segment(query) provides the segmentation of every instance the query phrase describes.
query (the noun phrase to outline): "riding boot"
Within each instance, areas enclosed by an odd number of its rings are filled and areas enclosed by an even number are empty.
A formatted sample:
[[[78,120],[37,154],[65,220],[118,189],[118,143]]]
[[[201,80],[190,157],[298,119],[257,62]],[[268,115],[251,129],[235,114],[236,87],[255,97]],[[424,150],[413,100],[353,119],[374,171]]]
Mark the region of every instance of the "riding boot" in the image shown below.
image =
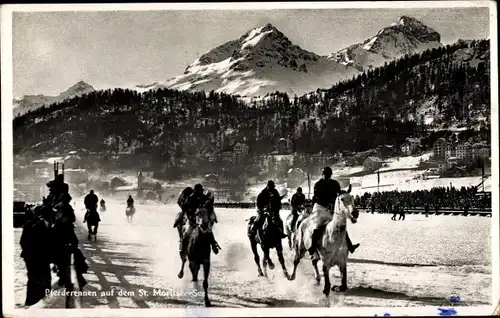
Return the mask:
[[[348,247],[348,249],[351,254],[355,252],[354,251],[361,245],[359,243],[354,245],[353,245],[347,232],[346,233],[346,239]]]

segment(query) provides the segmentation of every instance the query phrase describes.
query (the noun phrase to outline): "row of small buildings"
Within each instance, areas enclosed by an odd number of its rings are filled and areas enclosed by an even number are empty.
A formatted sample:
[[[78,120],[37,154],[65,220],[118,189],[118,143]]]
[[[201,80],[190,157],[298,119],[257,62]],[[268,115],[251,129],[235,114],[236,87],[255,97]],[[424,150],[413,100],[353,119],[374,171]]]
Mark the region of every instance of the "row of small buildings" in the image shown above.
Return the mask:
[[[237,162],[244,158],[249,156],[250,148],[245,141],[239,141],[230,146],[225,148],[217,154],[207,149],[200,149],[197,157],[205,159],[210,162],[214,162],[218,160],[218,159],[223,162]],[[292,143],[289,139],[282,138],[277,141],[276,145],[276,149],[272,154],[281,155],[286,155],[292,153]]]

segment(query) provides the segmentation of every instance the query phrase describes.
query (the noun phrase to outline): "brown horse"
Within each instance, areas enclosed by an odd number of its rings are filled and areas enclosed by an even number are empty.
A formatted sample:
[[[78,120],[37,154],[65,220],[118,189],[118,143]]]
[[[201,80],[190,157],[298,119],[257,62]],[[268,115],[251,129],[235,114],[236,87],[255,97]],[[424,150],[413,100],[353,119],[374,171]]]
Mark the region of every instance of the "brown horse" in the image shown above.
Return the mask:
[[[283,254],[282,238],[278,229],[279,226],[278,221],[274,216],[267,212],[264,212],[264,222],[261,228],[256,231],[253,235],[251,230],[252,230],[256,216],[252,216],[248,221],[247,234],[250,241],[252,251],[254,255],[254,260],[257,265],[259,276],[267,277],[267,264],[272,271],[275,266],[269,256],[270,249],[275,248],[285,277],[289,278],[288,273],[284,259]],[[264,272],[260,265],[260,259],[257,247],[259,243],[264,254],[263,262]],[[268,211],[276,211],[275,207],[269,206]],[[281,196],[280,200],[284,197],[285,196]]]
[[[187,260],[189,260],[189,267],[192,274],[192,282],[198,282],[198,275],[201,265],[203,265],[204,280],[203,282],[205,307],[210,307],[211,303],[208,296],[208,280],[211,264],[210,259],[212,250],[211,245],[213,237],[211,230],[213,223],[210,217],[210,209],[206,207],[201,207],[195,212],[196,226],[187,238],[187,248],[179,253],[182,261],[181,269],[178,275],[179,278],[183,278],[184,274],[184,266]],[[190,224],[188,222],[184,227],[183,235]]]

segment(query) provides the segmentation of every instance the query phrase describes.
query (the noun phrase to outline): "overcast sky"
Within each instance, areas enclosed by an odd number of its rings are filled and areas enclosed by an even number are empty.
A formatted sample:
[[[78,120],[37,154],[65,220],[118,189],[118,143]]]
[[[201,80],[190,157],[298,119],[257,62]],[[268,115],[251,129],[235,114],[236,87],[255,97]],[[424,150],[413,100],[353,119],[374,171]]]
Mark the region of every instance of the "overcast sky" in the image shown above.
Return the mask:
[[[306,50],[322,55],[326,55],[352,44],[360,42],[375,35],[380,29],[397,21],[400,16],[407,15],[418,19],[440,33],[444,44],[452,43],[459,39],[485,38],[489,36],[488,8],[445,8],[441,9],[348,9],[239,11],[177,11],[51,12],[13,13],[13,45],[14,97],[29,94],[56,95],[82,79],[98,89],[120,85],[147,84],[182,74],[187,65],[209,50],[230,40],[236,39],[251,29],[270,22],[287,36],[294,43]]]

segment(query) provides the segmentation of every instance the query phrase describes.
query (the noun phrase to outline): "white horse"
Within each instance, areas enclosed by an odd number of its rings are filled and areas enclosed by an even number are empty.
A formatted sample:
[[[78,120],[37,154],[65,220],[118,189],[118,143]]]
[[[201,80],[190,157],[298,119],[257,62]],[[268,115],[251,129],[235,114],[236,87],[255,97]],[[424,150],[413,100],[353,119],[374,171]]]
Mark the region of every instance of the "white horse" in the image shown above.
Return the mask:
[[[349,253],[346,238],[347,219],[349,218],[352,223],[356,223],[359,214],[354,205],[354,198],[350,193],[351,189],[351,185],[349,185],[348,191],[342,191],[338,196],[335,203],[333,216],[324,229],[318,248],[319,256],[323,264],[323,273],[325,282],[323,292],[328,299],[331,285],[329,277],[329,271],[333,266],[337,265],[341,273],[341,285],[332,287],[331,291],[343,291],[347,290],[347,261]],[[294,261],[294,268],[290,280],[295,279],[297,267],[304,255],[311,245],[312,233],[315,227],[315,223],[319,213],[326,209],[316,204],[315,204],[313,214],[306,218],[302,222],[298,227],[294,243],[294,250],[295,254]],[[312,262],[315,272],[316,282],[320,282],[319,271],[317,267],[318,258],[316,257]],[[330,211],[324,211],[329,215]]]
[[[285,234],[287,235],[288,243],[290,249],[293,249],[293,245],[292,243],[295,239],[296,232],[298,227],[304,219],[311,215],[312,211],[312,207],[308,204],[306,206],[302,206],[297,209],[298,216],[297,219],[294,224],[292,224],[293,218],[293,213],[290,213],[287,217],[285,221]]]

